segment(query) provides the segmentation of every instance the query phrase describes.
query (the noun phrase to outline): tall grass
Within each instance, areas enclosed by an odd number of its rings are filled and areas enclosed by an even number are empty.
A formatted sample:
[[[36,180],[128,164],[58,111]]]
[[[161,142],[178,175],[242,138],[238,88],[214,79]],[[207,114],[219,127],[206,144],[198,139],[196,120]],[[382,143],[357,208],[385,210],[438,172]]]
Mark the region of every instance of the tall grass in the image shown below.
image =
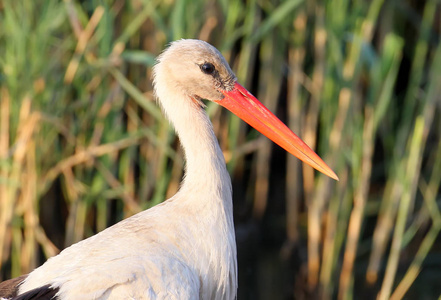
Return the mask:
[[[327,161],[341,178],[336,183],[289,156],[235,117],[209,102],[207,107],[233,179],[236,223],[238,230],[239,254],[255,255],[255,259],[238,260],[241,274],[239,297],[264,299],[266,295],[288,298],[347,299],[367,298],[396,299],[419,296],[439,297],[441,288],[435,284],[440,275],[436,264],[439,257],[441,158],[440,128],[441,86],[440,2],[436,0],[416,1],[311,0],[257,1],[228,0],[110,1],[5,1],[0,3],[0,273],[2,279],[27,273],[63,248],[95,233],[128,216],[159,203],[176,192],[183,173],[183,156],[173,131],[154,102],[151,83],[151,70],[155,57],[170,41],[182,38],[199,38],[209,41],[221,50],[244,85],[281,118]],[[261,282],[277,277],[273,286]],[[246,244],[251,242],[258,245],[248,252]],[[266,273],[265,279],[252,275]]]

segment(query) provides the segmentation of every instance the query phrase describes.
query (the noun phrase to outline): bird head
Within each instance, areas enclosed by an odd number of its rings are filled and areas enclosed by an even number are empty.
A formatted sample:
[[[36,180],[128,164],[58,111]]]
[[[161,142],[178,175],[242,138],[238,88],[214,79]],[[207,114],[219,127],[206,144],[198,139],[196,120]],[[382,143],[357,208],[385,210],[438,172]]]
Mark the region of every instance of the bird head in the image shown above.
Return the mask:
[[[182,95],[186,95],[188,99],[192,99],[202,106],[200,99],[206,99],[222,105],[290,153],[331,178],[338,180],[337,176],[327,164],[308,146],[248,91],[238,83],[236,77],[225,59],[217,49],[204,41],[187,39],[173,42],[158,58],[158,63],[154,68],[154,83],[156,91],[160,80],[162,88],[166,86]]]
[[[169,84],[180,89],[184,93],[193,98],[214,101],[224,98],[223,91],[232,91],[237,80],[235,75],[221,53],[215,48],[206,42],[200,40],[182,39],[171,43],[169,47],[157,58],[158,64],[162,69],[161,71],[167,74],[167,80]]]

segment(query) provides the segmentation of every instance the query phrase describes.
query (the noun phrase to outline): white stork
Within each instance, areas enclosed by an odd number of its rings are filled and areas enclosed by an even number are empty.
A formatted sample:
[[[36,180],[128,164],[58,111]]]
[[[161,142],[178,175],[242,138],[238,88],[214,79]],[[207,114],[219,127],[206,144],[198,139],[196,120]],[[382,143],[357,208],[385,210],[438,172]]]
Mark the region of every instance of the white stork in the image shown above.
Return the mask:
[[[163,203],[126,219],[99,233],[67,248],[27,275],[0,283],[0,297],[7,299],[176,299],[235,299],[237,290],[237,269],[236,248],[233,217],[231,181],[225,165],[224,158],[201,99],[213,101],[225,107],[294,155],[330,177],[337,179],[336,175],[316,154],[242,86],[237,83],[236,77],[219,51],[209,44],[199,40],[181,40],[172,43],[158,58],[154,70],[154,89],[165,114],[176,130],[185,153],[186,163],[186,175],[177,194]]]

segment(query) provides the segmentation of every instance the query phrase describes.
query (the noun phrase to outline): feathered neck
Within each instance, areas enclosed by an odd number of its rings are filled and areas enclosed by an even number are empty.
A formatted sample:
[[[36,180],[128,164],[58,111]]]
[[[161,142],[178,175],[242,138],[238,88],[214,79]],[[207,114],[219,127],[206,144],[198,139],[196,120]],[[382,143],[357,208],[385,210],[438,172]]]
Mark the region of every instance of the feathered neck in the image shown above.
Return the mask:
[[[155,85],[155,91],[165,114],[175,128],[185,153],[186,165],[186,173],[180,189],[173,201],[178,201],[190,209],[198,228],[190,229],[200,236],[196,240],[198,244],[193,247],[200,247],[199,255],[191,258],[193,265],[199,265],[204,289],[212,293],[208,298],[216,299],[232,298],[236,295],[237,283],[236,247],[234,231],[232,201],[231,181],[227,171],[223,154],[220,148],[211,123],[205,111],[197,100],[188,95],[181,93],[179,89],[168,89],[166,85]],[[155,74],[155,82],[167,82],[156,65]],[[214,277],[213,272],[217,274],[217,282],[204,282],[204,278],[210,279]]]

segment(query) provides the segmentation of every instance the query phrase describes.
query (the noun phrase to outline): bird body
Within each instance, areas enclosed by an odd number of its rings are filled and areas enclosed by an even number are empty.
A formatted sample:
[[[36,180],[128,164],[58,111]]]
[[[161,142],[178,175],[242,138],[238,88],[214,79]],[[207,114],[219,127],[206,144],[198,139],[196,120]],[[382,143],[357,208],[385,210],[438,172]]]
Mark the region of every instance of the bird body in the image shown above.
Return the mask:
[[[222,224],[225,220],[222,212],[210,213],[212,220],[205,220],[202,227],[187,225],[195,223],[194,213],[205,214],[207,207],[194,207],[194,203],[179,201],[179,193],[164,204],[142,212],[66,249],[56,256],[50,259],[41,267],[31,273],[20,288],[21,293],[48,284],[59,289],[59,298],[64,299],[212,299],[233,299],[236,288],[235,242],[234,237]],[[176,209],[183,213],[177,218],[163,218],[162,215],[173,216]],[[218,248],[203,244],[208,241],[219,242]],[[194,198],[202,202],[207,199]],[[207,252],[197,250],[207,248]],[[202,237],[195,240],[195,236]]]
[[[186,167],[185,177],[177,194],[163,203],[124,220],[91,237],[69,247],[32,272],[18,286],[15,280],[17,299],[43,299],[31,295],[53,291],[58,299],[235,299],[237,290],[237,263],[233,216],[231,180],[227,171],[224,158],[201,99],[211,100],[225,106],[290,152],[332,177],[337,177],[317,155],[304,144],[257,100],[236,82],[236,77],[221,54],[206,42],[195,40],[180,40],[171,44],[169,48],[160,55],[154,69],[154,89],[165,114],[176,130],[185,153]]]

